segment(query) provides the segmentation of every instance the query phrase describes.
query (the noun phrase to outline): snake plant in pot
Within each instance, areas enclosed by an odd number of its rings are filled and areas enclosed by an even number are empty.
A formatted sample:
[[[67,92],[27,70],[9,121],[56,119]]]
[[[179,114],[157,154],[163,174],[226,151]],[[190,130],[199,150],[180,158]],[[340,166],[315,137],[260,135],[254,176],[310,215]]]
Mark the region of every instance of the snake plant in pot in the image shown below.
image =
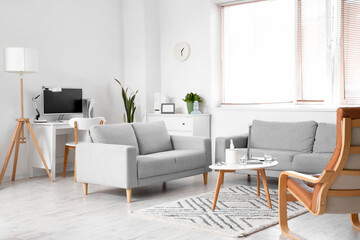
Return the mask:
[[[136,109],[134,101],[135,101],[136,94],[138,93],[138,89],[135,93],[131,93],[128,97],[128,88],[125,89],[119,80],[115,79],[116,82],[121,86],[122,90],[122,96],[124,104],[125,111],[124,116],[124,122],[126,122],[130,123],[134,121],[134,114]]]
[[[201,97],[196,93],[190,92],[191,93],[187,93],[184,99],[182,100],[187,103],[187,108],[189,115],[193,110],[194,101],[198,101],[200,103],[203,101]]]

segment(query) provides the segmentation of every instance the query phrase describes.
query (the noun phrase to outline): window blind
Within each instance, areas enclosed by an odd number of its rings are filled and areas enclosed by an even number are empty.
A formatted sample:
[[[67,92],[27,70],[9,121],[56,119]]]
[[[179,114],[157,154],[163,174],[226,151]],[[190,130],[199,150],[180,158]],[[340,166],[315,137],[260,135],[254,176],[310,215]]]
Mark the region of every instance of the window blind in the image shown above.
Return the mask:
[[[320,100],[324,100],[325,96],[327,81],[327,19],[327,0],[297,0],[298,15],[297,24],[297,77],[299,85],[298,86],[298,100],[312,101]]]
[[[340,57],[340,104],[360,104],[360,0],[341,0],[341,12]]]

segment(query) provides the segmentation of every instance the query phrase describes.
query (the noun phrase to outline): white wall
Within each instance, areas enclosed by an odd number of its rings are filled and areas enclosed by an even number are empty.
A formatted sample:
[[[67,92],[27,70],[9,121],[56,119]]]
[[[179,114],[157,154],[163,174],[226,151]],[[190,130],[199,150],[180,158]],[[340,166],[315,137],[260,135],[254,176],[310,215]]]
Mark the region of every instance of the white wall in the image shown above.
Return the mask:
[[[219,36],[214,36],[212,30],[218,27],[215,25],[212,29],[212,24],[217,23],[214,19],[214,5],[211,0],[170,0],[160,0],[160,22],[161,56],[161,91],[171,97],[173,102],[176,104],[177,112],[186,112],[186,105],[181,99],[189,92],[196,92],[205,99],[202,110],[209,113],[209,106],[213,106],[212,97],[212,83],[214,76],[218,74],[216,69],[214,70],[213,58],[217,56],[217,51],[214,47],[213,42],[218,42]],[[189,59],[181,63],[175,59],[173,52],[174,46],[178,41],[187,41],[190,45],[191,51]],[[219,66],[215,64],[215,69]]]
[[[41,86],[83,87],[84,97],[96,98],[95,111],[96,115],[103,116],[110,122],[122,122],[123,109],[120,91],[113,78],[123,79],[123,35],[122,0],[108,0],[104,1],[94,0],[31,0],[1,0],[0,5],[0,55],[3,56],[3,47],[30,47],[38,49],[39,61],[39,72],[34,74],[28,74],[24,76],[24,94],[25,116],[33,118],[35,114],[30,100],[41,91]],[[2,167],[10,142],[12,133],[16,124],[15,119],[20,117],[20,99],[19,82],[17,74],[3,73],[3,61],[1,56],[0,65],[0,100],[2,115],[0,119],[0,166]],[[28,176],[26,159],[24,155],[25,145],[21,145],[20,157],[18,163],[18,177],[24,177]],[[6,180],[11,173],[12,162],[11,162],[6,173]]]
[[[153,92],[160,92],[160,47],[159,12],[159,5],[158,0],[124,0],[124,73],[124,81],[129,88],[130,93],[140,90],[135,100],[136,104],[135,121],[145,121],[146,112],[152,112],[153,106]]]

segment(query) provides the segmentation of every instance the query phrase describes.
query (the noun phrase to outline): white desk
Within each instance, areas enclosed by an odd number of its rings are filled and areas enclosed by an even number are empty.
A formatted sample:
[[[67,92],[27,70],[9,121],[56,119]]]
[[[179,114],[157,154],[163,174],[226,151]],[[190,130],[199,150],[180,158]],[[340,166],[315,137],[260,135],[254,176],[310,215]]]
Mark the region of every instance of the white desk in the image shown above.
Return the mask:
[[[74,129],[70,126],[68,121],[64,121],[62,122],[33,123],[32,122],[32,126],[40,146],[45,158],[45,160],[51,172],[51,175],[54,180],[56,179],[57,158],[60,160],[58,164],[62,164],[61,157],[63,160],[65,145],[65,143],[69,141],[74,141]],[[29,141],[29,145],[27,148],[27,155],[29,158],[29,168],[30,177],[33,177],[33,172],[34,168],[39,168],[44,169],[44,166],[39,155],[36,150],[34,143],[30,137]],[[69,154],[69,157],[74,155],[73,154]]]

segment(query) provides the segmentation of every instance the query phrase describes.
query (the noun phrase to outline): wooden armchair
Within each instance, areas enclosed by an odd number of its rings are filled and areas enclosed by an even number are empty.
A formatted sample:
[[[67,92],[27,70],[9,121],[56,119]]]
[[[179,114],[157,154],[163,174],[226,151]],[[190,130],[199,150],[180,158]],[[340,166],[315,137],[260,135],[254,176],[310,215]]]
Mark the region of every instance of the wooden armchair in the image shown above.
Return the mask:
[[[337,140],[335,149],[333,155],[324,171],[318,176],[313,176],[290,171],[282,172],[279,177],[279,222],[282,233],[287,236],[293,239],[297,239],[297,236],[289,231],[287,220],[287,201],[298,201],[302,204],[314,215],[320,215],[325,213],[340,214],[350,213],[353,227],[360,231],[360,226],[358,214],[360,211],[360,108],[339,108],[337,111]]]

